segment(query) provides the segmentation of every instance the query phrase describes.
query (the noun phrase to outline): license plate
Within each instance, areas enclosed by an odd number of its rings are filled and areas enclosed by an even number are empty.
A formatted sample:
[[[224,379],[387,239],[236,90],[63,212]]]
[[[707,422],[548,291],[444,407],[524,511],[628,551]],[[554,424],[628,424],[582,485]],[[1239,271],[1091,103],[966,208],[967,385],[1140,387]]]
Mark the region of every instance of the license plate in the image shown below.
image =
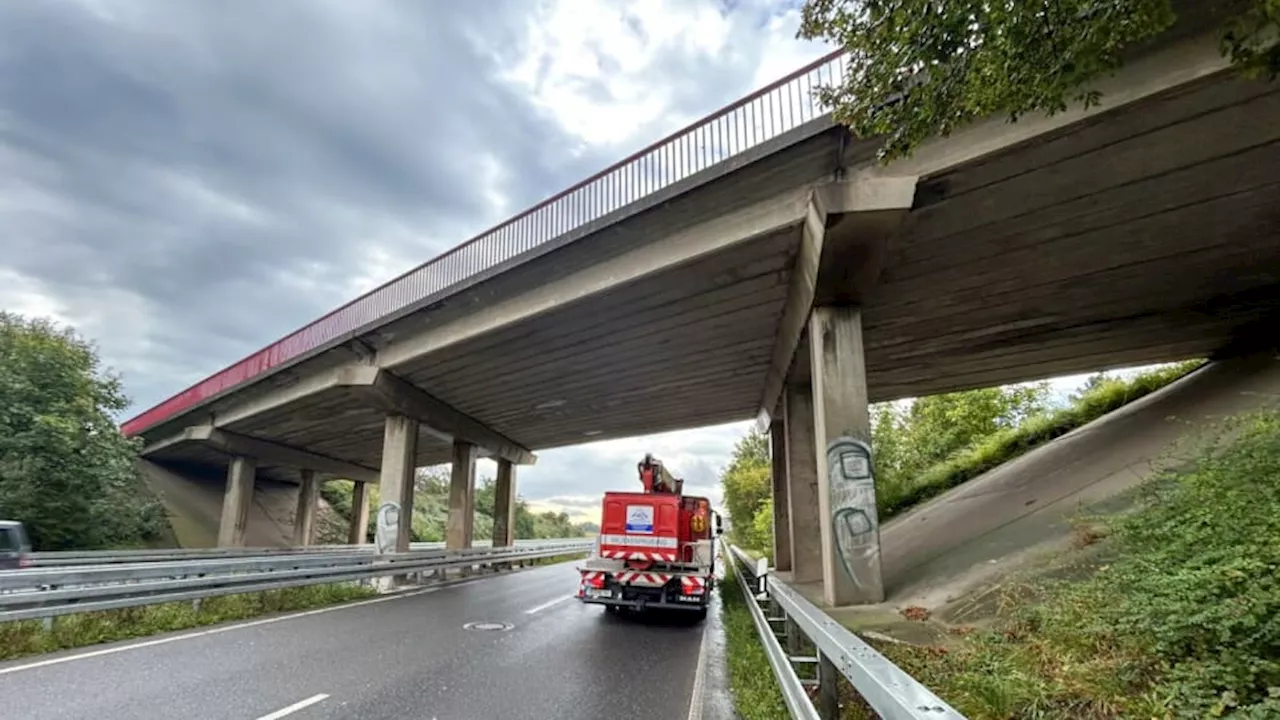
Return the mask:
[[[593,599],[608,598],[612,598],[614,595],[613,591],[609,589],[600,589],[592,588],[587,590],[587,596]]]

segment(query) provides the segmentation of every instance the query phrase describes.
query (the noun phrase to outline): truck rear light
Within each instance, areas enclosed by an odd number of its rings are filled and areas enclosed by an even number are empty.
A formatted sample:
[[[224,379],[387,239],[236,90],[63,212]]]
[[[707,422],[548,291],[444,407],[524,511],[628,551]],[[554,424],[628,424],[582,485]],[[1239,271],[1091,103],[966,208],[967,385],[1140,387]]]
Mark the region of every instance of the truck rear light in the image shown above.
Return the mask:
[[[587,584],[596,589],[601,589],[605,587],[605,580],[602,574],[593,577],[587,580]]]

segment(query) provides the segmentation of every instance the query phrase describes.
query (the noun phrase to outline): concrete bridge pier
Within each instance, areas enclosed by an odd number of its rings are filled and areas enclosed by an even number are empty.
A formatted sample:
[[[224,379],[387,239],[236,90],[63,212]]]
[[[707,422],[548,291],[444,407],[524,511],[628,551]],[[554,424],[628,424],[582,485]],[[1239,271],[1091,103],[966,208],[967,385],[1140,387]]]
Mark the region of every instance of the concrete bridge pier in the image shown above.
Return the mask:
[[[494,522],[492,536],[492,547],[503,547],[515,545],[515,511],[516,507],[515,478],[515,464],[508,460],[500,459],[497,462],[497,475],[495,481],[495,495],[493,511]]]
[[[365,544],[368,540],[368,525],[370,514],[370,507],[368,487],[368,483],[364,481],[354,481],[352,500],[351,518],[348,536],[348,544]]]
[[[319,485],[313,470],[305,469],[300,472],[300,481],[298,492],[297,508],[295,513],[293,541],[294,546],[301,547],[312,545],[313,531],[318,503],[318,495]]]
[[[256,458],[238,454],[232,458],[228,466],[226,485],[219,525],[217,541],[218,547],[243,547],[249,510],[254,493],[257,465]]]
[[[815,450],[820,454],[816,463],[821,536],[821,562],[825,602],[830,606],[878,603],[884,601],[878,516],[870,437],[870,424],[860,311],[857,307],[815,307],[809,323]]]
[[[472,443],[455,439],[453,446],[451,479],[449,499],[449,511],[446,527],[446,549],[463,549],[471,547],[474,536],[474,515],[475,467],[477,456],[477,447]]]
[[[419,422],[413,418],[394,414],[385,416],[383,449],[380,473],[380,503],[377,510],[375,526],[375,540],[378,553],[383,554],[408,552],[412,519]]]

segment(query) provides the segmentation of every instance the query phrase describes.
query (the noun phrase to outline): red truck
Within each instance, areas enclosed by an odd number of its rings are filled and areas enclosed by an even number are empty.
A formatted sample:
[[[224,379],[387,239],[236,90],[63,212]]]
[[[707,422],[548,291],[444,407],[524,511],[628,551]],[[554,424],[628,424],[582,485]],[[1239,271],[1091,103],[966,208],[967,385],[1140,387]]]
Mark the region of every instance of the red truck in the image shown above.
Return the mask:
[[[683,480],[673,477],[658,460],[647,454],[638,466],[643,492],[606,492],[603,500],[601,530],[592,553],[579,567],[581,582],[577,597],[584,603],[604,605],[609,613],[621,610],[641,611],[650,608],[689,610],[705,618],[710,593],[714,586],[715,540],[721,533],[721,517],[711,509],[708,498],[686,496],[682,494]]]

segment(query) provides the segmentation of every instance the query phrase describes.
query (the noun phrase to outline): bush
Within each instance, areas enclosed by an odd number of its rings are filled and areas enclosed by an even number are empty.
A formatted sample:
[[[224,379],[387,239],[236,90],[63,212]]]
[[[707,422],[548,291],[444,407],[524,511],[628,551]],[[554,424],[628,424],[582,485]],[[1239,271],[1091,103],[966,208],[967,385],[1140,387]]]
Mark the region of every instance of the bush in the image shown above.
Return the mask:
[[[1164,473],[1147,484],[1140,511],[1112,519],[1106,549],[1117,558],[1083,583],[1042,585],[1042,601],[1006,615],[992,631],[973,635],[945,657],[924,651],[890,647],[884,649],[971,718],[1039,717],[1043,718],[1200,717],[1217,716],[1256,718],[1280,716],[1280,481],[1280,410],[1233,419],[1224,439],[1182,471]]]

